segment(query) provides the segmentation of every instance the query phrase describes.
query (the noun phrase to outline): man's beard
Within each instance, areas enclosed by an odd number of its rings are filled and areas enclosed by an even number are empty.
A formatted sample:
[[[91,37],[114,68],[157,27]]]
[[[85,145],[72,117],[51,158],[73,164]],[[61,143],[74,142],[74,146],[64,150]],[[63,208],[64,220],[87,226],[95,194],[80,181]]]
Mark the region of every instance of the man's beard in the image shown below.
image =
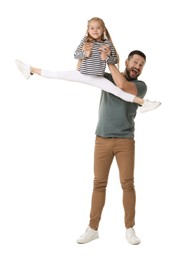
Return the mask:
[[[133,80],[138,79],[136,78],[140,75],[136,75],[136,77],[131,77],[130,74],[131,68],[130,70],[126,68],[125,70],[126,74],[126,76],[129,80]]]

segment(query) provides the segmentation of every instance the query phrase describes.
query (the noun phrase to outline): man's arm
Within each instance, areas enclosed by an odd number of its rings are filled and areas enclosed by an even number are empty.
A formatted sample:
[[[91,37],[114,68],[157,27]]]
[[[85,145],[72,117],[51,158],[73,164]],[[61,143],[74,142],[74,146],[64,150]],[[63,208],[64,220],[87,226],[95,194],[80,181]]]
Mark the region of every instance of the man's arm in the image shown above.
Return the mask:
[[[118,87],[124,91],[128,93],[130,93],[136,96],[137,96],[138,92],[135,84],[126,80],[126,79],[120,72],[114,64],[108,64],[108,66],[114,81],[117,87]]]

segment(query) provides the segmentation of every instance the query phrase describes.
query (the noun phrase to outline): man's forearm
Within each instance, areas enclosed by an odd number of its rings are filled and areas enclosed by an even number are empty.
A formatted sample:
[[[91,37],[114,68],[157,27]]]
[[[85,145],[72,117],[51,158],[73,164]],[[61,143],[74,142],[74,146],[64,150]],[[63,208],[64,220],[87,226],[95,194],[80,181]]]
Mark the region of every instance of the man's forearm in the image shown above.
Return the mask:
[[[120,72],[114,64],[108,64],[108,66],[114,81],[116,85],[117,86],[122,89],[124,88],[124,84],[126,80],[125,78]]]
[[[134,83],[127,81],[123,74],[118,70],[116,66],[112,64],[108,64],[108,66],[114,81],[117,87],[118,87],[124,91],[130,93],[134,95],[137,95],[137,89]]]

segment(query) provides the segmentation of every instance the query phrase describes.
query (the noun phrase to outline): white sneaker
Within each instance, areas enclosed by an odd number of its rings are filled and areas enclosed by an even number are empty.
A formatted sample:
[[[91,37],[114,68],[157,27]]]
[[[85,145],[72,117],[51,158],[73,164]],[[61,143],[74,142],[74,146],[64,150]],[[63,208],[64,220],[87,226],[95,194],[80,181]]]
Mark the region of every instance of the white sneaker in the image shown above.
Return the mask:
[[[140,239],[136,236],[135,231],[133,228],[130,228],[126,229],[126,238],[128,242],[129,243],[133,245],[141,244],[139,243],[141,242]]]
[[[24,63],[19,60],[16,59],[15,62],[19,70],[27,80],[28,79],[32,76],[30,75],[32,75],[30,71],[30,66]]]
[[[161,102],[156,101],[144,100],[144,104],[140,107],[140,112],[143,113],[154,109],[160,106],[161,104]]]
[[[98,238],[99,237],[98,232],[97,230],[93,230],[92,228],[88,227],[83,235],[79,237],[76,241],[76,242],[80,244],[84,244],[89,242],[93,240]]]

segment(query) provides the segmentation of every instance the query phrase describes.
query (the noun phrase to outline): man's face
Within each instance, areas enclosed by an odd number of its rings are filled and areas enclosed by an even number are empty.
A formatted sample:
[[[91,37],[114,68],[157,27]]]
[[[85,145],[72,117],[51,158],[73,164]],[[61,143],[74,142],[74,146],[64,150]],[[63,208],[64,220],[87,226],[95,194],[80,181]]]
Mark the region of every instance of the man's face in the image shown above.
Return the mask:
[[[126,71],[125,69],[128,78],[132,80],[137,78],[142,72],[143,68],[145,64],[145,62],[144,58],[139,55],[136,54],[135,53],[131,59],[127,59],[125,63],[126,67]]]

